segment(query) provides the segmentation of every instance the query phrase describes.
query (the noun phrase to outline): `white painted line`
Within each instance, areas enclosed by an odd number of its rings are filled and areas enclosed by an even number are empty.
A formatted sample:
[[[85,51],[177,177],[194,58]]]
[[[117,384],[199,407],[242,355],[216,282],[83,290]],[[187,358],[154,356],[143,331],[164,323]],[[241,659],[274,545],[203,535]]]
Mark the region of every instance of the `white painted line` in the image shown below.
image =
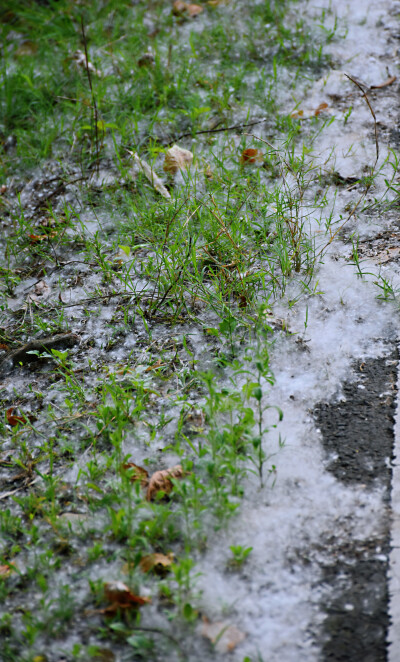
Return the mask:
[[[394,434],[394,461],[392,467],[392,481],[391,504],[392,509],[391,542],[392,549],[390,554],[389,577],[389,612],[391,620],[388,636],[389,647],[388,662],[400,662],[400,404],[399,400],[400,388],[400,361],[398,365],[397,382],[397,404],[395,417]]]

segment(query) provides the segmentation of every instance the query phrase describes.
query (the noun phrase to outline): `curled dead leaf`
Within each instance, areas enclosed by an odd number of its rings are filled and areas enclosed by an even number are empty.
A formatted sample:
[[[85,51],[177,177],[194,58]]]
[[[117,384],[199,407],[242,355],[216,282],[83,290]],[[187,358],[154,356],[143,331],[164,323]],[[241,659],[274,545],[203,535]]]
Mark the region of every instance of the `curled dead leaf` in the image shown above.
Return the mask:
[[[184,13],[186,9],[187,5],[187,3],[182,0],[176,0],[173,4],[172,9],[173,14],[178,16]]]
[[[195,4],[189,4],[187,10],[188,14],[190,17],[194,17],[203,12],[203,7],[199,5]]]
[[[51,290],[50,286],[43,280],[39,280],[41,281],[37,282],[34,288],[34,293],[38,296],[42,296],[43,298],[47,298],[50,294]]]
[[[213,173],[209,165],[207,164],[204,170],[204,175],[208,180],[212,181],[214,177]]]
[[[19,424],[24,424],[28,423],[28,418],[31,422],[35,420],[36,420],[34,416],[30,416],[27,418],[23,416],[14,416],[13,413],[15,411],[15,407],[10,407],[6,412],[6,416],[7,422],[10,426],[14,427],[18,425]]]
[[[30,56],[35,55],[38,49],[38,45],[34,42],[30,40],[24,40],[15,52],[15,55],[18,57]]]
[[[388,246],[388,247],[378,251],[378,253],[374,257],[375,261],[379,264],[385,263],[390,261],[399,256],[400,252],[400,246]]]
[[[239,308],[243,309],[247,307],[249,305],[249,301],[248,297],[244,294],[241,294],[239,297]]]
[[[139,564],[142,571],[146,573],[151,571],[160,576],[164,576],[170,571],[170,567],[174,560],[174,557],[172,553],[165,555],[161,553],[152,553],[154,554],[147,555],[142,558]]]
[[[193,161],[193,155],[190,151],[180,147],[175,144],[165,153],[165,159],[163,168],[165,172],[175,175],[178,171],[187,168],[189,168]]]
[[[153,500],[160,491],[168,495],[172,491],[173,485],[170,479],[179,479],[183,477],[183,470],[181,465],[177,465],[168,469],[155,472],[151,477],[147,488],[146,499],[149,501]]]
[[[147,487],[149,480],[149,475],[146,469],[129,461],[128,463],[123,464],[123,470],[129,470],[130,478],[132,482],[140,481],[142,487]]]
[[[154,54],[150,51],[143,53],[137,61],[138,67],[154,66],[155,62],[155,58]]]
[[[314,114],[316,116],[317,116],[323,111],[328,109],[328,104],[325,102],[323,102],[315,109]]]
[[[29,234],[28,237],[31,244],[34,244],[42,241],[46,239],[47,239],[47,235],[43,235]]]
[[[222,653],[227,653],[232,651],[240,643],[245,639],[246,634],[239,630],[236,626],[232,625],[225,621],[212,623],[204,619],[200,631],[202,635],[213,643],[217,652]]]
[[[34,234],[29,234],[28,237],[30,243],[33,244],[40,243],[44,241],[48,240],[56,236],[58,232],[54,231],[52,231],[47,234],[38,234],[40,235]]]
[[[137,608],[151,602],[150,598],[138,596],[133,593],[132,592],[127,585],[120,581],[112,581],[104,584],[104,592],[106,599],[112,604],[103,612],[110,613],[119,609],[128,609]]]
[[[242,165],[255,164],[260,165],[264,162],[264,157],[263,153],[259,150],[255,148],[247,148],[242,152],[241,161]]]
[[[172,11],[175,16],[180,17],[188,17],[192,18],[203,12],[203,8],[199,5],[195,4],[187,3],[182,0],[176,0],[173,4]]]
[[[8,578],[11,574],[11,573],[15,571],[15,567],[13,563],[9,563],[9,564],[0,565],[0,579],[4,579]]]
[[[314,117],[319,116],[322,112],[327,110],[329,106],[326,102],[322,102],[316,109],[306,110],[299,110],[293,111],[290,115],[291,118],[304,120],[305,119],[310,119]]]

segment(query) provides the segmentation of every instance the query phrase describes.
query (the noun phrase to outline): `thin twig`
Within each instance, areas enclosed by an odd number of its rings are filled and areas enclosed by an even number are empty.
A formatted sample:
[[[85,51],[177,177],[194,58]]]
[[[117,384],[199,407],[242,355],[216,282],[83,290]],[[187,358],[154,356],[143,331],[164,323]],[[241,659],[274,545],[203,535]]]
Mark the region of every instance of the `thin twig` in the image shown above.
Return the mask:
[[[376,153],[376,157],[375,162],[371,170],[371,177],[373,174],[377,165],[379,157],[379,146],[376,116],[366,93],[361,84],[348,74],[345,74],[347,78],[355,84],[360,90],[368,106],[374,121],[374,130]],[[330,238],[326,245],[321,249],[317,256],[320,257],[347,223],[351,220],[359,206],[366,196],[369,190],[371,183],[365,187],[364,191],[351,210],[346,219]]]
[[[166,144],[167,146],[179,141],[184,138],[191,137],[203,134],[209,134],[218,133],[226,131],[230,131],[238,129],[242,129],[264,123],[268,121],[268,118],[261,118],[263,119],[253,121],[248,123],[241,123],[227,127],[210,129],[191,132],[187,132],[178,136],[174,138]]]
[[[47,308],[46,312],[53,310],[58,310],[61,308],[68,308],[75,307],[86,304],[94,303],[100,300],[105,300],[117,297],[136,297],[136,303],[145,300],[149,300],[151,299],[150,295],[140,297],[136,292],[116,292],[103,295],[98,295],[84,299],[72,304],[66,304],[61,301],[61,305],[53,306]],[[164,295],[163,299],[164,301],[165,297]]]
[[[60,193],[62,193],[66,186],[71,185],[79,181],[88,179],[87,175],[81,175],[76,178],[69,181],[63,181],[57,186],[55,190],[47,195],[35,205],[34,210],[35,211],[41,208],[52,198]],[[56,178],[59,179],[61,178]]]
[[[98,175],[99,169],[99,149],[98,126],[98,112],[96,100],[93,89],[89,65],[88,53],[87,48],[87,41],[83,22],[83,18],[81,15],[81,27],[84,47],[85,53],[85,66],[90,89],[92,99],[93,109],[93,116],[95,128],[95,137],[96,159],[96,170]]]
[[[345,73],[345,76],[357,86],[360,90],[363,96],[364,97],[372,115],[374,122],[375,146],[376,144],[376,158],[375,163],[372,170],[374,171],[376,167],[377,163],[379,159],[379,147],[378,136],[377,123],[376,116],[365,91],[360,83],[348,74]]]

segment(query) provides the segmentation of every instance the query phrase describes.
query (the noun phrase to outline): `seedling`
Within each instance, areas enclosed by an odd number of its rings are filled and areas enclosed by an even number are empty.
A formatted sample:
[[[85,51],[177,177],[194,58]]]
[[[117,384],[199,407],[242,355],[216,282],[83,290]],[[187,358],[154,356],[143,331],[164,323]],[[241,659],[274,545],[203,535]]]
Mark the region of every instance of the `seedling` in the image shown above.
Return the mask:
[[[254,547],[248,547],[246,548],[240,545],[234,545],[229,547],[232,554],[232,558],[228,560],[228,566],[233,569],[240,569],[243,565],[252,551]]]

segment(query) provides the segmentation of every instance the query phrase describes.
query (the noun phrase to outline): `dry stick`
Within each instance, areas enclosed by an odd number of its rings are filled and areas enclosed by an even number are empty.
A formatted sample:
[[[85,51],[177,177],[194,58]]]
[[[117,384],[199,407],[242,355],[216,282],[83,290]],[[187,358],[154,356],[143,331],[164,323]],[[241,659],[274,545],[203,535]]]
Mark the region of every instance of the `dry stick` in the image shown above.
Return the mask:
[[[89,67],[89,63],[87,47],[87,41],[85,32],[84,27],[83,18],[81,15],[81,27],[84,47],[85,53],[85,59],[86,71],[90,89],[92,99],[93,109],[93,115],[95,126],[95,133],[96,155],[96,169],[98,175],[99,169],[99,150],[98,127],[98,113],[96,99],[93,90],[91,76]]]
[[[50,193],[43,199],[35,205],[34,210],[35,211],[45,206],[46,203],[52,198],[60,193],[62,193],[62,189],[69,185],[71,185],[79,181],[86,180],[88,176],[84,175],[80,175],[79,177],[74,179],[70,181],[63,181],[58,185],[54,191]],[[53,178],[58,180],[61,178]]]
[[[193,137],[193,135],[210,134],[239,129],[245,129],[243,128],[254,126],[268,121],[268,118],[262,118],[264,119],[257,120],[247,123],[241,123],[227,127],[211,129],[185,133],[178,136],[173,139],[166,144],[167,146],[180,140],[186,137]]]
[[[110,294],[102,295],[98,295],[84,299],[72,304],[66,304],[61,301],[61,305],[53,306],[47,309],[47,312],[54,310],[58,310],[61,308],[68,308],[75,307],[86,304],[94,303],[100,300],[105,300],[117,297],[136,297],[137,301],[141,302],[143,299],[148,300],[152,299],[149,295],[148,297],[143,296],[139,298],[138,294],[135,292],[115,292]],[[165,294],[162,300],[165,300]]]
[[[365,99],[374,120],[374,132],[375,136],[376,154],[376,159],[372,171],[374,171],[378,161],[379,157],[379,146],[377,128],[377,122],[375,114],[373,109],[370,103],[367,95],[360,83],[349,75],[345,73],[345,76],[355,84],[360,90],[362,94]]]
[[[387,80],[380,84],[375,85],[371,85],[369,89],[372,90],[377,89],[381,89],[391,85],[397,80],[397,77],[395,76],[390,76]]]
[[[345,74],[347,78],[355,84],[360,90],[368,106],[374,121],[374,130],[376,154],[375,162],[371,170],[371,177],[373,174],[377,165],[379,157],[379,146],[376,116],[365,91],[361,85],[353,78],[349,75]],[[326,245],[322,248],[316,257],[322,256],[325,251],[338,234],[354,215],[360,204],[364,199],[367,194],[370,187],[370,184],[366,186],[364,191],[350,212],[346,219],[342,224],[330,238]]]
[[[4,492],[0,494],[0,500],[2,500],[8,497],[13,495],[18,492],[29,487],[34,484],[38,482],[40,478],[38,475],[37,477],[30,482],[25,485],[21,486],[10,491]],[[48,473],[48,471],[44,472],[42,472],[42,476]]]

